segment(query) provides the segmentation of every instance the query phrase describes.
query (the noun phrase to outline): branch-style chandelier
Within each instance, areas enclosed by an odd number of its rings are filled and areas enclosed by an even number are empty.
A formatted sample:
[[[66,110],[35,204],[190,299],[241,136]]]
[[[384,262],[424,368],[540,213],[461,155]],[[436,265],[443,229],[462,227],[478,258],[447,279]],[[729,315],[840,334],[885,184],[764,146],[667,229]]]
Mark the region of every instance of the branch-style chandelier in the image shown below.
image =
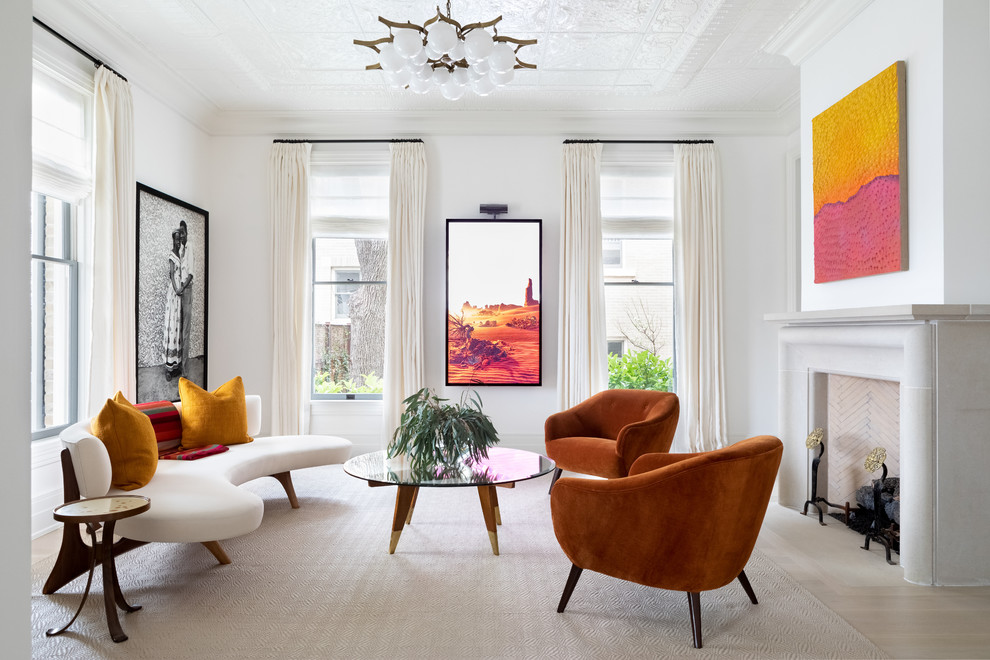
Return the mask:
[[[485,96],[514,79],[514,69],[536,69],[536,65],[523,62],[517,58],[517,51],[524,46],[537,44],[535,39],[525,40],[499,35],[496,26],[502,16],[489,21],[472,23],[463,26],[451,17],[450,0],[447,0],[445,16],[437,5],[437,14],[419,26],[410,22],[398,23],[379,16],[378,20],[389,28],[390,36],[368,41],[354,39],[354,44],[368,47],[378,52],[378,63],[366,66],[367,70],[380,69],[384,71],[391,85],[397,88],[406,88],[423,95],[438,86],[445,99],[458,100],[470,89],[479,96]]]

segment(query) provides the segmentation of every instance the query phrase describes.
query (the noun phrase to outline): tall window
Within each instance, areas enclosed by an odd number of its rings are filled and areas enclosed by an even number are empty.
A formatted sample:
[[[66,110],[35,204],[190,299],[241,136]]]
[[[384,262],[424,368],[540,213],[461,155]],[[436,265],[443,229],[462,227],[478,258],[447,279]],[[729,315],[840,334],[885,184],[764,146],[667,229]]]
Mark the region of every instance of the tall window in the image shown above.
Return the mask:
[[[610,155],[604,152],[601,170],[601,200],[603,231],[603,256],[610,388],[673,390],[674,307],[673,302],[673,177],[672,156],[632,157],[628,154]]]
[[[31,234],[32,368],[31,375],[32,439],[53,436],[63,428],[77,421],[79,408],[80,352],[79,332],[80,318],[80,251],[91,198],[93,161],[92,126],[92,74],[56,65],[55,60],[42,55],[35,59],[33,72],[32,125],[33,173],[31,202]]]
[[[384,368],[389,176],[389,154],[385,145],[376,145],[372,151],[343,153],[313,149],[311,174],[311,204],[313,264],[313,399],[380,399],[383,391]]]

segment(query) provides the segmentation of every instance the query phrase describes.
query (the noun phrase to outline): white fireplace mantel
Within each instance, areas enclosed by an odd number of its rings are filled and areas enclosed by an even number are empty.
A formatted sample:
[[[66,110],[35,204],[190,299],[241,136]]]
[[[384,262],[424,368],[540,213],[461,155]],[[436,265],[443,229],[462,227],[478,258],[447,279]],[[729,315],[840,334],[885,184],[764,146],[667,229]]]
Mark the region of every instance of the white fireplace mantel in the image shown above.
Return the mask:
[[[799,510],[810,495],[810,453],[803,444],[810,429],[825,425],[827,410],[827,376],[833,374],[898,381],[900,393],[901,561],[906,581],[932,585],[990,585],[990,456],[990,305],[906,305],[886,307],[774,314],[765,315],[767,321],[779,323],[779,431],[786,447],[779,477],[779,504]]]

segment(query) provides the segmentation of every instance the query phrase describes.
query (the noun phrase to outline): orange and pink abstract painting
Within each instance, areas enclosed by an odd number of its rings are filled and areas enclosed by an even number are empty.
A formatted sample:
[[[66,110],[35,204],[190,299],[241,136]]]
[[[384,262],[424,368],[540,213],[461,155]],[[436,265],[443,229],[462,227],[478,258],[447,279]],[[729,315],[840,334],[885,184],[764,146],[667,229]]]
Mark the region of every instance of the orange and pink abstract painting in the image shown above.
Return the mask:
[[[821,283],[907,270],[907,224],[905,85],[904,62],[898,61],[812,119],[814,215],[814,282]]]

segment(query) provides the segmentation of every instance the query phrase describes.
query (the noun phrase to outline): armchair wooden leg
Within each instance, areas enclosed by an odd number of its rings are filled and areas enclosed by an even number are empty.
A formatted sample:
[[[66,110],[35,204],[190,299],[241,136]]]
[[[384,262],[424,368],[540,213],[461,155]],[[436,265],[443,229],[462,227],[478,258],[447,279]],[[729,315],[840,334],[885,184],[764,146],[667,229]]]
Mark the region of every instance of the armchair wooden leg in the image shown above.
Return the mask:
[[[291,508],[296,509],[300,507],[293,485],[290,472],[288,471],[270,475],[281,483],[287,495]]]
[[[758,604],[758,600],[746,575],[742,570],[738,576],[738,579],[753,604]]]
[[[555,483],[561,475],[562,472],[562,468],[556,467],[553,474],[550,486],[548,492],[552,492],[552,489]]]
[[[218,561],[221,564],[230,564],[232,563],[229,557],[220,545],[218,541],[210,541],[208,542],[202,542],[202,545],[208,549]]]
[[[694,647],[698,649],[702,648],[702,628],[701,621],[700,592],[688,592],[687,594],[689,603],[690,615],[694,643]]]
[[[571,595],[582,573],[583,569],[573,564],[567,580],[559,603],[557,609],[557,613],[563,613]]]

